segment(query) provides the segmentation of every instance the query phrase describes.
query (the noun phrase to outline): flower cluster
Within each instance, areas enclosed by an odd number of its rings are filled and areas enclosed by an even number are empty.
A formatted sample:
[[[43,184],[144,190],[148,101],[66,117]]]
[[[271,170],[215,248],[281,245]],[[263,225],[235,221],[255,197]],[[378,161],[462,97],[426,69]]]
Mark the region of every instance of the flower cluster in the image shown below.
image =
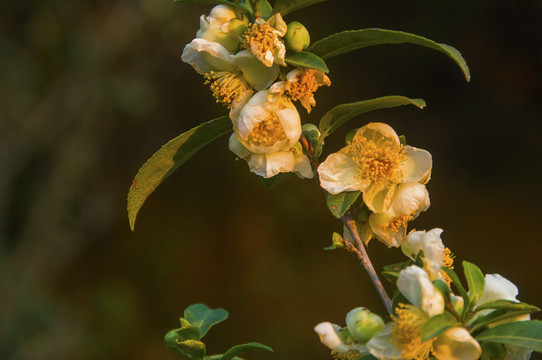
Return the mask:
[[[421,360],[426,359],[449,360],[478,360],[484,351],[491,352],[486,359],[521,360],[529,359],[531,354],[530,350],[504,344],[486,346],[474,338],[485,328],[490,328],[507,323],[530,320],[529,312],[537,309],[519,311],[522,305],[517,299],[518,289],[513,283],[500,275],[479,275],[484,283],[483,290],[476,295],[475,289],[471,289],[470,294],[456,295],[451,290],[451,281],[447,273],[453,272],[453,261],[449,249],[445,248],[440,237],[442,229],[434,229],[429,231],[415,231],[410,233],[403,243],[402,250],[411,259],[403,263],[387,267],[387,275],[397,287],[398,292],[394,300],[395,305],[389,321],[385,324],[379,316],[363,308],[363,316],[357,316],[357,321],[352,322],[352,314],[360,312],[362,308],[355,309],[348,313],[345,328],[326,322],[318,324],[315,329],[323,344],[329,347],[335,359],[357,359],[369,354],[378,359],[387,360]],[[475,271],[480,270],[472,264],[466,263]],[[465,272],[468,280],[471,273]],[[507,305],[509,312],[505,311]]]
[[[235,8],[227,5],[216,5],[208,16],[202,15],[196,37],[184,48],[182,59],[203,76],[217,102],[228,108],[234,131],[229,140],[229,149],[247,162],[251,171],[265,178],[286,172],[295,172],[299,177],[310,178],[314,176],[311,164],[299,141],[302,134],[301,118],[292,101],[298,101],[309,112],[315,104],[314,93],[321,85],[330,86],[330,80],[322,71],[301,67],[290,68],[285,61],[286,51],[303,51],[309,44],[309,35],[305,28],[296,21],[287,26],[279,12],[266,19],[260,16],[250,19]]]

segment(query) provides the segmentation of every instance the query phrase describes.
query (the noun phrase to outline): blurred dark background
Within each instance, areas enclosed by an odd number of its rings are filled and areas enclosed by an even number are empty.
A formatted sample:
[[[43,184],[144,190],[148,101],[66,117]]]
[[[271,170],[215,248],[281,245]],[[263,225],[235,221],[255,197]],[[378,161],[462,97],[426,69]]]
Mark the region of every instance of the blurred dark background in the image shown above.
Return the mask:
[[[248,359],[331,359],[312,329],[319,322],[327,320],[343,325],[346,312],[360,305],[384,314],[373,287],[353,256],[321,250],[331,242],[331,233],[342,229],[338,221],[330,216],[316,183],[294,179],[269,190],[227,148],[227,136],[206,147],[157,189],[141,210],[135,232],[129,230],[125,207],[128,188],[139,167],[165,142],[198,124],[227,112],[215,104],[201,76],[179,60],[182,49],[198,31],[200,14],[207,14],[211,7],[174,4],[169,0],[1,1],[0,8],[0,359],[177,359],[181,356],[163,346],[163,334],[176,326],[184,308],[197,301],[229,310],[231,319],[213,329],[207,337],[208,353],[221,353],[231,345],[257,340],[274,348],[276,353],[249,353]],[[487,273],[500,273],[519,286],[521,300],[542,306],[541,270],[542,136],[542,2],[533,0],[375,1],[331,0],[285,17],[305,24],[314,41],[340,30],[379,27],[415,33],[459,48],[470,66],[473,80],[467,84],[455,64],[439,52],[411,45],[391,45],[368,48],[327,60],[333,85],[317,92],[317,106],[309,117],[301,111],[303,120],[314,122],[336,104],[387,95],[421,97],[429,103],[425,111],[407,107],[370,113],[354,121],[327,141],[326,154],[340,149],[347,130],[371,121],[388,122],[414,146],[430,150],[434,160],[433,179],[428,185],[433,206],[412,224],[419,229],[444,228],[443,241],[455,252],[459,269],[461,260],[473,261]],[[401,252],[373,241],[369,249],[376,267],[403,260]]]

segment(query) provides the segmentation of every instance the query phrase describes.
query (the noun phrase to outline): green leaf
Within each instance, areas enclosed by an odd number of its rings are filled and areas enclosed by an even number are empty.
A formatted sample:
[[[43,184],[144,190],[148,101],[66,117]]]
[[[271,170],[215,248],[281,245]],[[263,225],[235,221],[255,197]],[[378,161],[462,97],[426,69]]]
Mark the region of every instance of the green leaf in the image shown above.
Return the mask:
[[[178,2],[182,3],[200,5],[212,5],[221,4],[236,7],[242,11],[246,13],[252,17],[253,13],[252,7],[249,1],[245,0],[238,1],[216,0],[174,0],[174,2]]]
[[[351,119],[357,116],[370,111],[386,108],[390,108],[405,105],[413,105],[423,109],[426,104],[422,99],[412,99],[401,96],[386,96],[373,99],[338,105],[325,114],[320,121],[319,126],[321,135],[315,148],[315,153],[317,153],[325,138],[331,134],[341,126]]]
[[[470,300],[471,306],[475,305],[483,294],[485,287],[485,279],[484,275],[477,265],[466,261],[463,261],[463,266],[465,277],[467,281],[469,290]]]
[[[489,342],[484,342],[481,344],[482,354],[479,360],[485,360],[502,359],[504,358],[506,354],[506,350],[502,344],[493,343]]]
[[[469,325],[472,333],[479,329],[485,326],[492,324],[500,323],[504,321],[517,321],[519,316],[522,316],[533,312],[532,311],[524,310],[511,311],[509,310],[496,310],[491,312],[487,315],[476,318],[476,320]]]
[[[354,191],[350,192],[344,192],[337,194],[333,195],[331,194],[327,194],[326,197],[327,206],[330,211],[332,215],[338,218],[342,217],[344,214],[357,199],[361,193],[360,191]]]
[[[231,348],[225,353],[221,359],[222,360],[231,360],[236,356],[249,351],[256,350],[265,350],[273,352],[273,350],[269,347],[265,345],[255,342],[252,342],[244,344],[235,346]]]
[[[404,269],[413,264],[412,260],[407,260],[407,261],[383,266],[384,271],[381,273],[384,278],[390,282],[395,285],[398,278],[400,272]]]
[[[291,172],[287,173],[280,173],[276,175],[269,178],[264,178],[262,177],[261,179],[265,187],[269,189],[274,187],[279,184],[291,178],[295,177],[295,174]]]
[[[484,303],[476,307],[473,311],[478,312],[484,310],[493,309],[511,311],[524,311],[535,312],[540,311],[540,308],[526,303],[500,299],[493,301]]]
[[[451,291],[448,286],[444,281],[440,280],[435,280],[432,282],[435,287],[440,291],[444,298],[446,302],[450,302],[451,301],[450,294],[451,296]]]
[[[194,326],[198,327],[200,331],[202,338],[206,334],[211,327],[227,319],[229,315],[227,311],[221,308],[217,309],[209,309],[206,305],[202,304],[193,304],[185,309],[184,314],[184,318],[190,322]]]
[[[313,5],[324,1],[326,0],[277,0],[273,8],[273,14],[280,13],[282,17],[289,13],[311,5]]]
[[[224,116],[202,124],[180,135],[167,143],[150,158],[139,170],[135,178],[129,191],[127,204],[128,214],[131,229],[134,230],[135,222],[138,213],[147,198],[165,179],[175,171],[187,160],[199,150],[212,141],[225,134],[229,133],[232,129],[232,125],[229,117]]]
[[[300,51],[298,52],[290,52],[286,54],[285,59],[286,64],[295,67],[299,67],[318,70],[322,71],[325,73],[329,73],[329,70],[323,59],[314,54],[304,51]]]
[[[540,352],[542,352],[542,321],[520,321],[518,322],[507,323],[489,329],[481,333],[474,338],[478,341],[482,342],[486,341],[508,345],[516,346]]]
[[[324,250],[328,250],[343,249],[345,248],[344,240],[342,236],[339,234],[335,232],[333,232],[332,237],[332,245],[328,246],[329,247],[324,248]]]
[[[430,318],[424,326],[422,330],[421,339],[422,342],[432,339],[436,337],[441,334],[448,329],[457,324],[457,319],[453,315],[446,311],[444,313],[436,315]]]
[[[200,341],[190,340],[182,341],[177,343],[177,348],[175,349],[185,356],[195,360],[203,359],[205,355],[206,351],[205,344]]]
[[[254,11],[256,16],[260,16],[262,19],[266,20],[270,18],[272,12],[272,8],[268,1],[266,0],[257,0],[255,4],[255,11]]]
[[[313,53],[324,59],[354,50],[380,44],[393,44],[408,43],[427,47],[443,53],[452,59],[461,69],[467,81],[470,81],[470,72],[466,62],[459,51],[451,46],[439,43],[420,36],[404,32],[382,29],[373,28],[367,29],[340,32],[327,37],[316,42],[306,50]]]
[[[364,356],[360,358],[358,359],[360,360],[377,360],[379,359],[370,354],[369,354]]]
[[[463,299],[464,303],[464,309],[462,315],[461,313],[462,320],[463,318],[464,320],[468,313],[468,311],[470,304],[470,298],[467,292],[463,286],[459,278],[455,272],[455,271],[446,267],[442,267],[441,270],[445,272],[452,280],[452,282],[457,290],[458,290]]]
[[[381,274],[384,278],[394,285],[396,285],[399,274],[399,272],[387,271],[383,271]]]

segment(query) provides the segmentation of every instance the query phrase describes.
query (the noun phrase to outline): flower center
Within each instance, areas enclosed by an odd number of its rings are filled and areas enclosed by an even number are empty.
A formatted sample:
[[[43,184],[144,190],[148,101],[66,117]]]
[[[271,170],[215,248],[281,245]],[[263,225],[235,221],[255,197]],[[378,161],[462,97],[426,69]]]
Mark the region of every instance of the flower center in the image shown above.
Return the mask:
[[[395,347],[400,349],[401,353],[401,358],[417,360],[427,359],[432,349],[432,340],[422,342],[421,337],[422,329],[429,319],[428,315],[413,305],[407,305],[400,303],[396,310],[395,315],[392,315],[392,337],[391,341],[394,343]]]
[[[399,231],[399,229],[409,221],[413,219],[414,218],[410,215],[405,215],[407,216],[402,216],[393,218],[387,225],[386,223],[384,230],[387,232],[395,232]]]
[[[308,69],[300,73],[296,74],[297,81],[291,83],[288,90],[288,94],[293,101],[300,100],[307,100],[313,97],[313,93],[317,90],[319,86],[314,75],[315,70]]]
[[[360,354],[359,352],[354,350],[350,350],[350,351],[343,353],[339,353],[335,351],[331,351],[331,354],[334,359],[339,360],[355,360],[360,359]]]
[[[277,48],[277,44],[278,38],[277,34],[274,32],[274,28],[265,22],[261,23],[255,23],[249,26],[249,30],[245,33],[243,47],[252,51],[256,55],[261,54],[265,54],[269,51],[273,54]]]
[[[272,112],[266,118],[266,119],[260,122],[254,127],[249,136],[253,143],[257,145],[270,146],[280,141],[287,139],[287,136],[283,128],[279,118],[276,113]]]
[[[210,88],[217,103],[221,103],[228,108],[231,108],[233,102],[239,97],[250,90],[249,86],[238,75],[228,72],[223,71],[219,72],[210,71],[203,76],[206,79],[205,84],[210,84]]]
[[[449,268],[450,269],[454,269],[453,262],[454,256],[451,251],[447,246],[444,251],[443,258],[443,267]],[[442,275],[443,279],[447,284],[449,287],[452,281],[452,280],[444,271],[440,271],[441,276]]]
[[[394,183],[398,183],[401,176],[399,169],[399,165],[406,157],[402,150],[402,146],[398,149],[394,147],[390,140],[380,142],[378,145],[374,142],[369,140],[360,134],[356,134],[347,149],[348,152],[352,154],[357,167],[362,177],[374,183],[380,183],[386,181],[390,181]]]

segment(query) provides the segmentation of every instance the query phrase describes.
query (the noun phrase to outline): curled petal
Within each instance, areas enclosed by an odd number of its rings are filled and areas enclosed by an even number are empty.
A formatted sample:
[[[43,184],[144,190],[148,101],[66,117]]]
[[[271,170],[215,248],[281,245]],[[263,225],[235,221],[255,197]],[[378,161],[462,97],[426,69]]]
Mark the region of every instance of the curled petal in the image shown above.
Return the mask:
[[[433,355],[439,360],[478,360],[482,353],[480,345],[469,333],[466,329],[459,327],[454,327],[449,329],[438,337],[433,343]]]
[[[392,127],[386,124],[382,123],[369,123],[359,129],[357,134],[378,145],[385,143],[391,143],[396,149],[400,149],[400,141],[398,136]]]
[[[397,286],[402,295],[408,299],[410,303],[426,312],[431,317],[435,315],[440,314],[444,311],[444,300],[441,293],[436,289],[429,278],[428,274],[422,269],[414,265],[401,271],[397,281]]]
[[[320,184],[326,191],[332,194],[337,194],[341,192],[348,191],[364,190],[368,186],[367,182],[359,178],[357,168],[355,163],[350,155],[340,152],[329,155],[325,161],[321,163],[317,170],[319,174]]]
[[[411,215],[415,218],[422,211],[427,210],[430,204],[429,199],[429,195],[424,185],[417,183],[410,183],[406,184],[399,184],[396,195],[393,199],[390,210],[395,216],[400,216]]]
[[[372,231],[378,240],[379,240],[389,247],[400,247],[406,234],[407,225],[407,221],[403,221],[396,224],[392,226],[391,225],[395,218],[386,213],[372,213],[369,218],[369,224]]]
[[[364,202],[370,210],[376,213],[381,213],[387,211],[391,205],[395,193],[398,185],[389,182],[382,184],[376,183],[372,183],[367,187],[363,193],[363,198]]]
[[[395,347],[392,337],[392,324],[388,322],[383,329],[375,334],[367,344],[370,353],[378,359],[381,360],[398,360],[402,359],[401,351],[400,348]]]
[[[324,322],[317,325],[314,329],[319,336],[322,343],[332,350],[340,353],[344,353],[350,351],[350,347],[343,343],[336,331],[337,326],[328,322]]]
[[[404,146],[405,160],[400,165],[400,169],[402,173],[402,177],[401,182],[405,183],[412,182],[418,182],[425,184],[429,179],[432,167],[432,156],[428,151],[410,146]]]
[[[309,159],[306,155],[302,154],[294,154],[294,159],[295,161],[293,170],[296,174],[298,177],[312,179],[314,176],[310,160]]]
[[[251,154],[248,160],[248,164],[251,171],[262,177],[267,178],[271,177],[283,172],[291,172],[293,169],[295,164],[294,155],[289,151],[282,152],[279,152],[267,154]]]
[[[213,71],[225,71],[233,73],[237,73],[235,67],[231,64],[233,56],[228,51],[228,50],[218,43],[199,38],[196,38],[186,45],[181,56],[182,61],[183,61],[193,66],[193,67],[198,73],[203,74]]]
[[[252,153],[241,144],[237,138],[237,135],[234,133],[232,133],[229,139],[229,149],[237,156],[242,159],[246,158],[247,157],[252,154]]]
[[[518,301],[516,298],[519,292],[517,286],[510,281],[502,276],[498,274],[489,274],[485,276],[485,287],[484,292],[479,301],[478,304],[482,304],[488,302],[501,299],[514,301]]]
[[[279,73],[280,69],[278,65],[274,65],[270,67],[267,67],[260,62],[249,50],[243,50],[232,56],[232,62],[242,75],[245,80],[258,91],[262,90],[270,86],[277,77]]]
[[[414,260],[419,252],[422,251],[422,240],[425,236],[426,232],[424,231],[414,231],[409,233],[405,240],[401,243],[401,248],[404,254],[413,260]]]

